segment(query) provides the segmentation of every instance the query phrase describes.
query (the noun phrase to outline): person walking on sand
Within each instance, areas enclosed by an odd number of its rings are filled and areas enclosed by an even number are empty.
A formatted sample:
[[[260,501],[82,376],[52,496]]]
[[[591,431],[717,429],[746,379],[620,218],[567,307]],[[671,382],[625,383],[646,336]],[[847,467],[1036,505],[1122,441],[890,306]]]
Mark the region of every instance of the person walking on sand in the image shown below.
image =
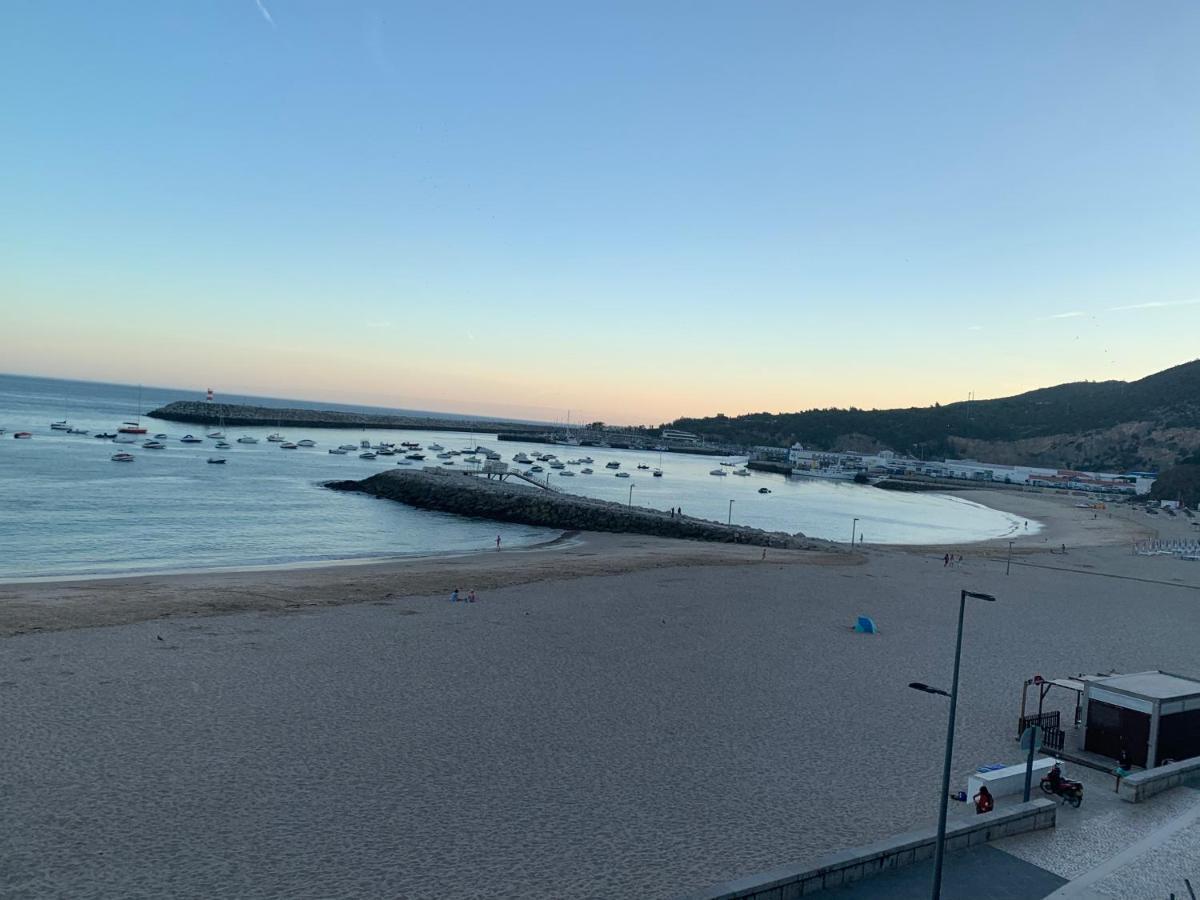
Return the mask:
[[[451,602],[458,602],[460,598],[459,595],[459,589],[456,587],[452,592],[450,596]]]
[[[496,541],[496,550],[499,551],[501,546],[501,536],[497,534]]]
[[[472,603],[476,602],[476,593],[474,589],[471,589],[468,594],[468,602]]]
[[[973,798],[976,808],[977,814],[983,814],[992,811],[994,807],[994,800],[986,785],[981,785],[979,792]]]

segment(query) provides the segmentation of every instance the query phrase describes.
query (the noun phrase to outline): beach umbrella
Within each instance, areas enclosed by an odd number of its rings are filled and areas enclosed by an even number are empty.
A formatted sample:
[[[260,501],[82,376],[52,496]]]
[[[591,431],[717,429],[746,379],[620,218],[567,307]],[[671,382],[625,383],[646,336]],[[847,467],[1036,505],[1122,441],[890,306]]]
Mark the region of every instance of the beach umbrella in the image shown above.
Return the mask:
[[[859,633],[874,634],[878,633],[878,628],[872,618],[865,616],[858,616],[853,630]]]

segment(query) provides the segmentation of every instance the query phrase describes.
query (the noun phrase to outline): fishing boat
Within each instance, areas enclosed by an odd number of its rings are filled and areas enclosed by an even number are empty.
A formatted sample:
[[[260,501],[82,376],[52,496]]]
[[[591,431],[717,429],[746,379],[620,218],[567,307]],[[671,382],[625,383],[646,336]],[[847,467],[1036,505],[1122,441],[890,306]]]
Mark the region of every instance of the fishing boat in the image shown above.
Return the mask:
[[[202,443],[202,439],[189,434],[190,435],[186,435],[180,439],[181,443],[192,444]]]
[[[254,437],[250,436],[243,436],[237,439],[237,443],[244,444],[258,444],[258,439]]]
[[[207,464],[226,464],[226,459],[222,457],[207,457]]]
[[[135,458],[133,454],[126,452],[118,452],[111,456],[111,461],[122,462],[132,462]]]

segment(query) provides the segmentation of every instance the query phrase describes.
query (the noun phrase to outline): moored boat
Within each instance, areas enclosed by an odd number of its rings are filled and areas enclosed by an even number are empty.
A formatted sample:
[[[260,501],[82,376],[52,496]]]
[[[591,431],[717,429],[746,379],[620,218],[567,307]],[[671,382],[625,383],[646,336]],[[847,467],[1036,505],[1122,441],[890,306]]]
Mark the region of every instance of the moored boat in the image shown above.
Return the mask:
[[[315,440],[309,439],[303,439],[297,442],[297,447],[310,448],[317,446]]]
[[[111,456],[111,461],[122,462],[132,462],[135,458],[133,454],[126,452],[118,452]]]
[[[29,432],[24,431],[20,431],[13,434],[14,439],[31,439],[33,435]]]
[[[194,444],[198,443],[202,443],[202,439],[189,434],[180,439],[181,443]]]
[[[277,443],[282,443],[286,440],[282,435],[277,432],[268,435],[267,440],[268,442]]]
[[[243,436],[237,439],[237,443],[244,444],[254,444],[258,443],[258,439],[254,437],[250,436]]]
[[[294,450],[298,448],[298,446],[296,443],[290,442],[285,441],[280,444],[280,449],[290,450]]]
[[[359,458],[362,459],[371,460],[376,458],[376,454],[373,452],[368,450],[363,452],[359,454]]]
[[[710,471],[710,475],[723,477],[727,475],[726,471],[722,469],[715,469]]]
[[[206,459],[208,464],[225,464],[227,460],[223,457],[210,457]]]

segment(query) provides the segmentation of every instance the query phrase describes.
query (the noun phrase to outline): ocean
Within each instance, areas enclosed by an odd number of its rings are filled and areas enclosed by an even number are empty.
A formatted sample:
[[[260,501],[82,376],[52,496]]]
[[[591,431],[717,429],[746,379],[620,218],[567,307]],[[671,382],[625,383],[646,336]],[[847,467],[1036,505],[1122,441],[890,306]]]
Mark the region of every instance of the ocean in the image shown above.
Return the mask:
[[[851,484],[791,480],[775,475],[713,477],[718,458],[640,451],[496,441],[496,434],[345,429],[284,430],[288,440],[313,439],[317,447],[288,451],[264,440],[273,428],[226,428],[231,450],[215,451],[211,438],[192,445],[179,443],[185,433],[202,437],[212,428],[153,420],[143,413],[175,400],[201,398],[203,392],[0,375],[0,580],[93,576],[280,565],[466,552],[494,546],[497,535],[505,548],[528,546],[556,538],[556,531],[426,511],[321,487],[326,480],[364,477],[396,466],[400,456],[361,460],[356,454],[330,455],[327,450],[340,444],[412,441],[458,451],[480,444],[496,449],[507,462],[517,453],[555,453],[562,459],[592,456],[594,474],[565,477],[547,468],[551,486],[591,497],[664,509],[679,507],[689,515],[849,542],[852,530],[870,543],[951,544],[1025,533],[1024,520],[951,495],[897,493]],[[51,421],[65,420],[92,433],[113,432],[122,421],[138,416],[139,400],[148,433],[166,433],[167,450],[152,450],[49,429]],[[376,412],[380,409],[329,403],[246,397],[255,404]],[[133,452],[136,461],[120,465],[109,459],[118,449]],[[604,464],[616,460],[631,478],[617,478]],[[235,443],[242,434],[260,438],[257,445]],[[225,466],[206,463],[213,454],[227,458]],[[30,440],[13,440],[15,431],[33,432]],[[661,479],[637,465],[663,468]],[[430,451],[421,466],[440,463]]]

